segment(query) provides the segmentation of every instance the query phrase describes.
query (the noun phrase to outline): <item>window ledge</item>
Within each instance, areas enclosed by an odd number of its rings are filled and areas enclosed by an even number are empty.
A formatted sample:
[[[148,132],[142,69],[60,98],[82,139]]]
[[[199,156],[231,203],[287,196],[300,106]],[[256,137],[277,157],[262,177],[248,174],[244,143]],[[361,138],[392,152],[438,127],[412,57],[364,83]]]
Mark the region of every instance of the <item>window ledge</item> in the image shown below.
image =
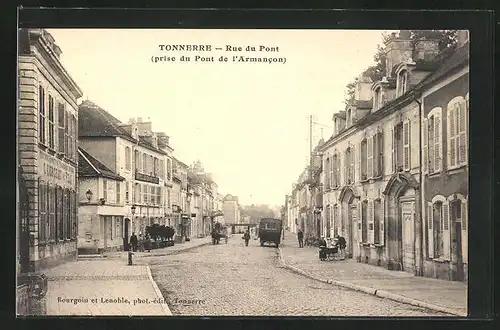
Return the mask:
[[[384,244],[379,244],[377,243],[372,245],[376,248],[380,248],[384,247]]]
[[[465,169],[467,166],[467,164],[462,164],[460,165],[451,167],[447,169],[447,172],[449,175],[458,173]]]
[[[430,178],[439,177],[441,173],[441,171],[437,171],[439,172],[428,173],[428,177]]]
[[[439,263],[449,263],[450,261],[451,260],[444,259],[440,257],[436,258],[433,258],[432,260]]]
[[[361,183],[365,183],[369,182],[369,179],[364,179],[360,180]]]
[[[41,142],[38,143],[38,144],[40,148],[44,149],[45,151],[48,147],[48,146]]]

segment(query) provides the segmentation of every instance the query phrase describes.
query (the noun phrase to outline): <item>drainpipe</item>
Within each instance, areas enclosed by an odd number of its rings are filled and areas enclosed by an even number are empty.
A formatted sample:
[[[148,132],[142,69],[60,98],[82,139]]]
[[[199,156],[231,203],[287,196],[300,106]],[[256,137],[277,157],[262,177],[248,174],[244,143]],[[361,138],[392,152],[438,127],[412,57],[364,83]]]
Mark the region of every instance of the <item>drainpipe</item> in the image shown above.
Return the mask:
[[[416,221],[415,232],[418,235],[415,235],[415,241],[414,243],[415,249],[418,255],[417,260],[418,269],[414,272],[416,276],[423,276],[423,260],[424,256],[423,249],[423,243],[424,229],[423,223],[424,219],[423,214],[423,205],[422,198],[424,189],[423,174],[423,168],[422,163],[423,159],[422,152],[422,120],[423,122],[422,114],[423,110],[422,108],[422,104],[418,99],[421,95],[421,93],[417,92],[413,93],[413,97],[414,101],[418,104],[419,108],[419,162],[420,166],[419,177],[420,191],[419,202],[417,206],[419,209],[420,216],[418,217],[418,221]]]

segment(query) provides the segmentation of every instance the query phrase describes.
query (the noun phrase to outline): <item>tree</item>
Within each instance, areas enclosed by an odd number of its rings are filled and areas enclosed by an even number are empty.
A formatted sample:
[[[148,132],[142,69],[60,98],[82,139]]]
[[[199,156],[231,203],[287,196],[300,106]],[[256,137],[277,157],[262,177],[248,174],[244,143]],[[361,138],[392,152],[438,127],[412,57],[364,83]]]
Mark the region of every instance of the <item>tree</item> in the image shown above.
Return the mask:
[[[457,41],[457,30],[410,30],[410,39],[414,42],[423,37],[430,39],[439,39],[439,50],[442,51],[456,47]],[[383,45],[378,45],[374,58],[375,65],[368,67],[363,73],[363,75],[371,78],[373,82],[380,81],[385,75],[386,68],[385,63],[386,59],[385,48],[385,44],[391,36],[384,33],[383,38]],[[346,105],[350,104],[354,101],[356,81],[351,81],[346,86],[345,99],[344,101]]]

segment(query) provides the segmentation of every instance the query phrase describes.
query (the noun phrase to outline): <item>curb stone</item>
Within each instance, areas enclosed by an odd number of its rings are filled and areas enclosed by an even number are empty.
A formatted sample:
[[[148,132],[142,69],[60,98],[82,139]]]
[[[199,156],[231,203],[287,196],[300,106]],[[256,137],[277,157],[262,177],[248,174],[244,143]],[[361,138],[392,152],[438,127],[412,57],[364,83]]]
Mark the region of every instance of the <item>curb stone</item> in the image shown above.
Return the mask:
[[[383,290],[376,289],[345,282],[329,279],[324,280],[310,274],[294,266],[289,265],[285,262],[282,249],[280,246],[278,254],[280,262],[284,267],[309,278],[329,284],[338,286],[365,293],[379,297],[414,306],[424,308],[448,314],[459,316],[467,316],[459,311],[435,305],[418,300],[410,298]]]
[[[152,276],[151,271],[149,266],[146,266],[149,279],[150,280],[156,294],[159,300],[160,299],[161,300],[161,304],[160,304],[165,314],[166,315],[171,316],[173,315],[169,307],[165,302],[164,298],[160,290],[157,285]]]

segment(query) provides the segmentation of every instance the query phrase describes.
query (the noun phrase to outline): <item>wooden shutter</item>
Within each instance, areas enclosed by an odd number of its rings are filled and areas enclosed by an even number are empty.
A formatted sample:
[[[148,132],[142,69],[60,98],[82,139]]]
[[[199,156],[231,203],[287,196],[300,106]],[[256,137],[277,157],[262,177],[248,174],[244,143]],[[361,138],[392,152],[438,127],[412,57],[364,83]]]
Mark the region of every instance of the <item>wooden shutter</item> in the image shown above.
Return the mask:
[[[373,137],[369,137],[367,141],[367,178],[372,178],[373,176]]]
[[[410,143],[411,138],[410,131],[410,121],[408,120],[403,123],[403,168],[406,170],[410,170],[411,166]]]
[[[434,172],[439,172],[441,171],[442,161],[442,140],[441,133],[442,129],[441,120],[441,113],[434,115],[434,168]]]
[[[325,188],[326,187],[328,189],[330,183],[328,174],[329,172],[329,161],[330,161],[329,157],[327,157],[324,162],[324,167],[323,165],[324,171]]]
[[[427,209],[427,221],[428,241],[428,257],[430,258],[434,258],[435,253],[434,252],[434,242],[433,221],[433,204],[430,202],[428,202]]]
[[[379,138],[379,134],[378,132],[374,135],[373,140],[373,153],[372,158],[373,156],[373,176],[376,177],[380,176],[379,169],[380,166],[379,161],[379,148],[380,148],[379,144],[380,144]]]
[[[391,128],[391,140],[392,138],[391,146],[392,150],[391,153],[392,171],[392,172],[396,172],[397,168],[397,160],[396,149],[397,151],[396,142],[396,127],[392,127],[394,128]]]
[[[456,121],[455,114],[456,116],[456,111],[454,107],[448,107],[447,116],[447,167],[452,167],[456,166],[457,162],[457,155],[456,150],[457,148],[455,136],[456,136]]]
[[[454,115],[458,116],[458,125],[457,129],[458,139],[458,148],[457,163],[462,164],[466,164],[468,156],[467,149],[468,151],[467,138],[467,118],[466,105],[462,102],[461,102],[456,114]]]
[[[434,131],[434,116],[432,116],[430,120],[427,121],[427,125],[426,125],[428,132],[427,131],[428,141],[428,173],[434,173],[435,169],[435,159],[434,155],[435,153],[434,140],[435,136]]]
[[[367,209],[368,219],[368,232],[367,230],[368,236],[368,241],[370,244],[374,244],[374,204],[373,200],[368,200],[368,206],[367,204],[368,210]]]
[[[466,200],[462,200],[461,209],[461,218],[462,226],[461,235],[462,255],[463,261],[464,263],[468,263],[468,201]]]
[[[65,130],[64,126],[65,124],[65,107],[63,103],[59,103],[58,106],[58,152],[62,154],[66,153],[65,152],[64,144]]]
[[[355,180],[353,181],[356,181],[356,177],[359,182],[360,181],[362,180],[362,163],[363,151],[362,144],[364,142],[362,142],[360,143],[359,143],[357,159],[356,158],[355,178],[356,176]]]
[[[442,205],[442,231],[443,249],[442,254],[443,252],[443,258],[446,260],[450,260],[450,233],[451,235],[450,226],[450,218],[449,205],[448,201],[444,201]]]
[[[424,174],[427,173],[428,169],[429,162],[428,149],[428,120],[425,118],[423,121],[423,145],[422,149],[423,155],[423,160],[422,169]]]
[[[349,177],[351,183],[354,184],[355,180],[355,162],[358,157],[356,156],[357,148],[356,149],[354,145],[351,148],[350,158]]]
[[[381,199],[380,202],[380,215],[379,222],[380,220],[379,227],[379,245],[385,245],[385,218],[386,220],[385,213],[385,199]]]
[[[378,171],[379,176],[383,176],[384,174],[384,160],[385,162],[384,155],[384,135],[383,131],[382,131],[378,133],[378,151],[377,160],[379,164],[379,173]]]

